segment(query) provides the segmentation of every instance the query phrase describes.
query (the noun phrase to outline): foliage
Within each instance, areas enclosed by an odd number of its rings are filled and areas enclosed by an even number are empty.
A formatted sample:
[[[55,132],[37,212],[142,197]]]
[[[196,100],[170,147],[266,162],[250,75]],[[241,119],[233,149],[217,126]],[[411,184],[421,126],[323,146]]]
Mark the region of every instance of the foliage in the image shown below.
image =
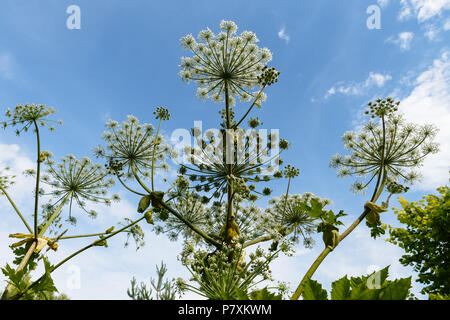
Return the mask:
[[[8,283],[12,285],[13,289],[11,292],[11,295],[22,295],[21,299],[26,300],[54,300],[58,297],[54,293],[59,292],[54,285],[53,281],[50,275],[51,266],[47,259],[43,258],[45,270],[44,276],[40,278],[40,279],[34,287],[32,291],[27,290],[30,283],[30,279],[25,268],[17,271],[13,268],[8,265],[1,269],[3,274],[7,277]],[[59,297],[61,299],[65,299],[64,294]]]
[[[406,253],[401,257],[400,262],[404,265],[412,265],[418,273],[418,281],[426,286],[422,289],[422,293],[450,295],[450,194],[448,185],[437,189],[438,195],[431,194],[423,197],[419,202],[409,202],[400,196],[399,201],[402,209],[396,209],[395,213],[398,219],[405,227],[396,228],[389,226],[389,232],[390,236],[388,241],[401,247]]]
[[[346,276],[332,283],[332,289],[330,293],[330,300],[404,300],[408,298],[410,294],[411,282],[411,277],[393,280],[394,281],[387,280],[389,266],[379,271],[373,273],[367,276],[355,277],[351,277],[350,279]],[[327,291],[323,289],[321,284],[314,280],[309,279],[306,284],[303,294],[303,300],[328,300],[328,295]]]

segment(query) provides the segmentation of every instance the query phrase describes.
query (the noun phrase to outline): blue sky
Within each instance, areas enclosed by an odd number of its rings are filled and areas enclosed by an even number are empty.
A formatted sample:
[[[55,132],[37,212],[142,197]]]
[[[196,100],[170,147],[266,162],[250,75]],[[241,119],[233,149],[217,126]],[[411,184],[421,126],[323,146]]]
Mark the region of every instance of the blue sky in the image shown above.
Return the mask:
[[[41,1],[3,0],[0,5],[0,112],[21,103],[40,103],[55,107],[65,124],[54,133],[43,133],[44,149],[50,149],[58,158],[70,152],[78,156],[91,155],[92,148],[99,144],[104,122],[110,117],[121,122],[130,113],[147,122],[153,122],[153,109],[162,104],[170,109],[172,116],[163,131],[168,136],[177,128],[191,128],[195,120],[202,120],[204,128],[217,128],[219,107],[211,102],[203,103],[195,97],[196,85],[182,83],[178,75],[181,56],[189,55],[179,47],[179,39],[190,32],[194,35],[207,27],[216,32],[222,19],[235,21],[240,30],[251,30],[259,37],[261,47],[268,47],[273,53],[271,64],[281,71],[280,82],[267,89],[268,101],[253,113],[264,122],[263,127],[280,129],[281,136],[293,143],[283,158],[286,162],[300,168],[301,173],[290,189],[296,193],[310,192],[333,200],[335,209],[343,209],[350,214],[348,224],[361,210],[366,197],[353,195],[349,190],[352,181],[337,178],[334,170],[327,167],[332,154],[344,151],[340,138],[345,131],[352,130],[361,123],[364,106],[372,99],[391,95],[403,101],[401,109],[409,120],[432,122],[440,127],[441,152],[424,165],[425,180],[404,197],[414,200],[448,182],[450,152],[448,148],[450,111],[450,0],[255,1],[177,1]],[[162,236],[157,237],[148,233],[148,246],[143,250],[121,249],[121,240],[116,240],[109,250],[97,249],[74,262],[83,270],[84,285],[78,290],[64,289],[67,275],[63,270],[55,273],[56,282],[73,298],[124,298],[129,279],[134,275],[143,280],[153,275],[153,267],[162,259],[167,260],[171,276],[186,275],[185,271],[176,260],[181,244],[170,243]],[[370,239],[369,230],[363,224],[317,271],[317,278],[329,286],[331,281],[346,274],[363,274],[369,266],[393,265],[393,276],[407,276],[412,270],[397,264],[403,251],[384,242]],[[17,138],[9,130],[0,132],[0,164],[15,164],[18,170],[31,164],[34,147],[32,135]],[[299,250],[299,255],[283,259],[275,266],[274,276],[292,283],[293,289],[321,248],[320,240],[313,251]],[[93,221],[81,218],[77,230],[100,229],[127,213],[134,214],[135,198],[125,195],[121,208],[106,209],[105,216]],[[81,30],[68,30],[66,8],[73,3],[81,8]],[[381,11],[381,29],[369,30],[366,25],[369,5],[378,5]],[[0,224],[1,244],[9,243],[7,234],[20,227],[12,214]],[[19,202],[26,208],[27,183],[18,184]],[[272,184],[277,196],[285,190],[285,183]],[[2,264],[12,256],[2,247],[0,254]],[[391,210],[384,221],[396,224]],[[362,243],[360,248],[354,248],[352,237]],[[113,250],[124,259],[114,261]],[[0,207],[6,207],[5,199],[0,199]]]

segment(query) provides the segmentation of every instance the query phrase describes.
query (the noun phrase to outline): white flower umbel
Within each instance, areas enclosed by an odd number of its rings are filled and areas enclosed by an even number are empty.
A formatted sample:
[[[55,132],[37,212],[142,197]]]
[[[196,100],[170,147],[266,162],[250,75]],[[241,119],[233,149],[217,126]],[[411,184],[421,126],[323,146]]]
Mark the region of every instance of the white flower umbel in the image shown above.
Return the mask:
[[[54,196],[57,200],[55,204],[60,202],[69,200],[70,206],[74,202],[90,216],[94,218],[98,214],[93,210],[88,210],[86,207],[87,202],[96,203],[103,203],[109,205],[112,200],[118,201],[120,198],[117,194],[111,197],[107,197],[107,191],[114,183],[114,179],[108,179],[108,173],[101,165],[92,163],[90,159],[85,157],[78,159],[72,154],[62,158],[62,163],[56,164],[52,160],[47,160],[48,167],[47,174],[42,177],[41,181],[54,188],[47,194]]]
[[[140,174],[142,178],[150,178],[152,166],[155,169],[162,169],[166,170],[170,168],[166,162],[167,155],[171,153],[171,148],[165,143],[162,135],[156,133],[154,127],[150,124],[140,124],[136,117],[129,115],[127,120],[120,124],[116,121],[110,120],[105,124],[108,130],[103,133],[103,138],[106,142],[106,149],[101,146],[96,147],[94,151],[94,156],[105,158],[108,162],[108,166],[110,173],[122,176],[122,170],[126,171],[124,177],[129,179],[133,179],[132,169]]]
[[[385,175],[385,182],[402,180],[406,183],[411,183],[420,178],[420,174],[414,170],[421,166],[427,155],[438,152],[440,146],[433,142],[437,129],[432,125],[417,125],[410,123],[406,123],[401,115],[396,114],[399,102],[395,103],[390,97],[384,100],[379,99],[374,103],[369,103],[370,111],[365,112],[373,118],[380,118],[378,122],[370,121],[365,124],[359,132],[346,132],[342,138],[346,148],[351,154],[346,156],[337,154],[331,158],[330,167],[338,169],[338,176],[343,177],[351,175],[369,178],[365,181],[359,181],[353,184],[352,188],[353,192],[363,192],[372,181],[381,174]]]
[[[196,40],[191,34],[181,38],[181,45],[184,49],[189,50],[193,53],[193,57],[183,57],[180,66],[182,70],[179,73],[183,81],[195,80],[198,85],[197,96],[204,101],[209,98],[218,103],[222,102],[225,95],[226,83],[229,94],[229,101],[232,106],[236,97],[246,102],[256,97],[258,92],[251,92],[261,84],[258,78],[263,72],[265,65],[273,58],[269,48],[259,48],[256,44],[258,40],[255,34],[249,31],[243,31],[240,35],[236,35],[237,27],[233,21],[222,21],[220,25],[221,32],[216,35],[208,28],[200,32]],[[265,101],[265,96],[262,92],[259,97],[260,101]]]

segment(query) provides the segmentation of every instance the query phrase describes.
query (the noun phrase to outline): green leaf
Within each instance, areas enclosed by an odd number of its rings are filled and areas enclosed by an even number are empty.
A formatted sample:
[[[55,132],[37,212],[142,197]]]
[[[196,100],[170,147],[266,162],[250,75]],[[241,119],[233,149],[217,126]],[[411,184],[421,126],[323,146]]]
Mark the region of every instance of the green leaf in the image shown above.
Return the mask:
[[[331,300],[345,300],[349,299],[350,295],[350,281],[346,276],[332,283]]]
[[[265,288],[251,292],[250,295],[253,301],[254,300],[281,300],[282,298],[281,294],[277,295],[276,294],[271,292],[265,286]]]
[[[328,296],[326,290],[323,289],[321,284],[314,280],[308,279],[308,280],[305,285],[303,293],[303,299],[306,300],[328,300]]]
[[[322,215],[323,213],[323,204],[320,203],[319,200],[318,200],[314,198],[314,199],[311,200],[311,207],[309,213],[310,216],[314,218],[316,218]]]
[[[388,285],[384,288],[383,288],[379,298],[382,300],[404,300],[408,297],[409,291],[411,287],[411,277],[407,278],[399,279],[392,281],[390,281]]]
[[[44,274],[38,283],[33,287],[33,291],[37,294],[42,297],[47,298],[47,295],[58,291],[54,284],[53,280],[50,273],[53,268],[53,267],[48,260],[49,259],[43,258],[45,270]]]

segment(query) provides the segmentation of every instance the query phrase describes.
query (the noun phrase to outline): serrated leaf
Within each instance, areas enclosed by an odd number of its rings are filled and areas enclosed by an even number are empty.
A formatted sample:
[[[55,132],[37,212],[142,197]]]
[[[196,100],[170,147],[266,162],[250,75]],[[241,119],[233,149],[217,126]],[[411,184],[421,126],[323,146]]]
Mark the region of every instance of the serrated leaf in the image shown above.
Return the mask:
[[[53,267],[48,260],[48,259],[44,258],[43,260],[44,262],[45,272],[44,274],[40,280],[35,286],[33,289],[36,293],[43,296],[44,297],[46,297],[46,293],[49,293],[58,292],[57,288],[55,286],[52,278],[51,277],[51,273],[50,273]]]
[[[392,281],[390,281],[388,285],[384,288],[382,289],[382,293],[380,299],[383,300],[404,300],[408,297],[409,291],[411,287],[411,277],[407,278],[399,279]]]
[[[326,290],[323,289],[321,284],[314,280],[308,279],[308,280],[305,285],[303,292],[303,299],[306,300],[328,300],[328,296]]]
[[[346,276],[332,283],[331,300],[345,300],[349,299],[350,295],[350,281]]]
[[[323,204],[321,203],[316,199],[312,199],[310,203],[311,203],[311,207],[309,213],[310,216],[314,218],[316,218],[322,215],[323,213]]]
[[[281,295],[275,295],[277,294],[270,292],[265,286],[265,288],[251,292],[250,297],[251,295],[252,300],[280,300],[282,299]]]
[[[352,289],[350,296],[350,300],[378,300],[378,298],[380,291],[379,289],[368,289],[365,283],[361,283],[360,285]]]

